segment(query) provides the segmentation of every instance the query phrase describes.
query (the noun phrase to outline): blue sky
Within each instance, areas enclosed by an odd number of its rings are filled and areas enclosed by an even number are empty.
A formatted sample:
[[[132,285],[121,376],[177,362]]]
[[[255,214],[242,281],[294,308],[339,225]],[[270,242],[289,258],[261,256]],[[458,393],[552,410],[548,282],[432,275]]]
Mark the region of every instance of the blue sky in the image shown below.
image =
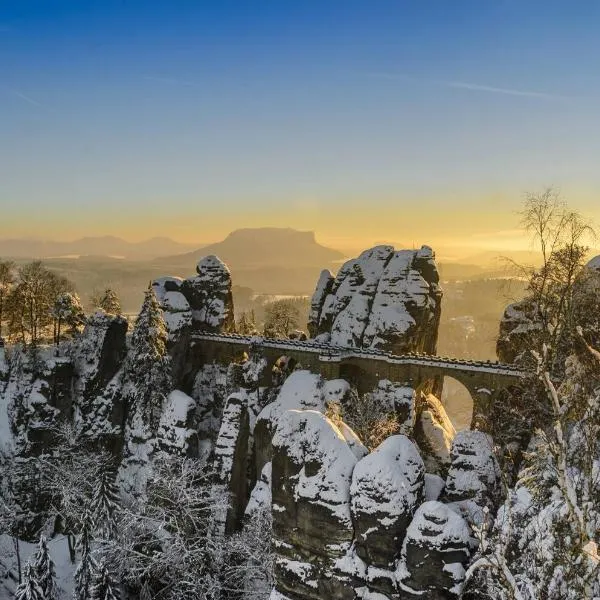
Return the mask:
[[[324,239],[403,240],[428,236],[445,240],[510,230],[521,193],[545,185],[559,185],[577,206],[600,217],[596,195],[600,187],[600,119],[597,112],[600,99],[600,2],[482,1],[219,1],[123,1],[0,0],[0,209],[0,236],[31,235],[60,238],[109,232],[136,239],[160,233],[187,240],[210,241],[238,226],[265,224],[315,229]]]

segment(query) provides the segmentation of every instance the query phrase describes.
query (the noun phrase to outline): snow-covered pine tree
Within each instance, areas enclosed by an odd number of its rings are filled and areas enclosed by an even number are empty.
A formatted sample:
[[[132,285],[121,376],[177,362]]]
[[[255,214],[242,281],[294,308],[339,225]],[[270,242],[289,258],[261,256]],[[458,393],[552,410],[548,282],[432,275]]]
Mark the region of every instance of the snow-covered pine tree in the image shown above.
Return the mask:
[[[33,569],[37,580],[42,590],[44,600],[57,600],[58,596],[56,584],[55,580],[56,576],[54,563],[50,556],[46,537],[42,534],[39,541],[38,548],[33,560]]]
[[[38,581],[34,569],[28,562],[24,567],[22,580],[15,592],[15,600],[45,600],[44,593]]]
[[[254,311],[250,312],[242,312],[237,324],[236,329],[238,334],[245,335],[253,335],[257,334],[257,329],[254,317]]]
[[[85,323],[85,314],[79,297],[76,293],[64,292],[58,296],[54,302],[52,313],[54,321],[54,343],[58,346],[60,342],[62,325],[66,325],[70,327],[71,331],[75,331],[77,328]]]
[[[74,574],[74,579],[73,600],[90,600],[90,593],[95,576],[97,572],[97,564],[91,554],[91,544],[93,524],[92,517],[88,509],[85,509],[82,520],[80,535],[78,541],[78,548],[81,554],[80,562]]]
[[[103,309],[106,313],[118,315],[121,314],[121,306],[120,301],[116,292],[110,288],[107,288],[104,292],[102,296],[99,301],[99,307]]]
[[[107,567],[105,564],[101,564],[95,577],[94,583],[91,589],[90,600],[120,600],[120,595],[118,587]]]
[[[107,538],[111,537],[115,529],[115,514],[119,506],[119,495],[115,480],[115,474],[113,470],[102,464],[99,474],[97,482],[94,488],[90,508],[96,532],[102,537]]]
[[[161,308],[150,286],[145,294],[145,298],[132,334],[130,349],[127,359],[125,375],[127,379],[125,393],[128,403],[128,418],[130,426],[140,425],[139,420],[153,432],[157,429],[165,398],[171,390],[171,363],[166,347],[168,335]]]
[[[142,498],[145,493],[147,480],[152,470],[152,461],[157,445],[156,437],[166,397],[172,390],[171,361],[167,351],[167,331],[160,306],[153,291],[150,287],[146,292],[143,304],[132,334],[131,341],[122,376],[122,395],[125,409],[124,446],[123,460],[118,473],[118,485],[126,501]]]

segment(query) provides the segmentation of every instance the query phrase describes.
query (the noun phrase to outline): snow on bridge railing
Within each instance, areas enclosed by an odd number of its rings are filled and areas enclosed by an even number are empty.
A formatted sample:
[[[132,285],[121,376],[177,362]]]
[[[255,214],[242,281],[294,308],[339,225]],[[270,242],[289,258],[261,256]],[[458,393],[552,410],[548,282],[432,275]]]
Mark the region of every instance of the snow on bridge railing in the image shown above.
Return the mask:
[[[269,338],[260,336],[246,336],[238,334],[227,334],[203,332],[192,335],[192,341],[207,341],[247,347],[261,347],[282,350],[283,354],[286,350],[327,356],[329,360],[336,356],[347,358],[360,358],[384,361],[390,364],[407,364],[466,371],[474,371],[522,378],[532,375],[511,364],[488,361],[478,361],[467,359],[410,353],[402,355],[396,355],[382,350],[331,345],[311,340],[299,341],[301,340]]]

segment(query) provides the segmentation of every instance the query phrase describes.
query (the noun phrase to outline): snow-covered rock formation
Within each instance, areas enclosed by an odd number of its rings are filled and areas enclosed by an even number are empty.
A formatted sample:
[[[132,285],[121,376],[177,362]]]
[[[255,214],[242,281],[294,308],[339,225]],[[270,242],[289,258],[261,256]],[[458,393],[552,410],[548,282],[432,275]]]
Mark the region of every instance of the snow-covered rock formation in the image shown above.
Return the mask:
[[[429,501],[421,505],[417,510],[406,534],[402,548],[402,554],[396,574],[399,588],[405,598],[427,598],[431,600],[446,600],[460,597],[465,576],[465,567],[470,555],[471,534],[467,522],[447,505],[436,501]]]
[[[422,394],[417,403],[417,414],[414,432],[415,439],[423,455],[427,472],[444,476],[450,463],[450,453],[454,437],[456,432],[441,402],[432,394]]]
[[[73,387],[73,396],[75,408],[75,421],[81,433],[91,440],[98,439],[101,431],[109,433],[118,419],[116,412],[121,412],[121,407],[113,405],[114,395],[106,394],[109,384],[121,367],[126,351],[126,337],[128,325],[124,317],[98,312],[89,317],[81,336],[73,346],[72,361],[74,374]]]
[[[360,256],[345,263],[335,278],[327,271],[322,272],[312,299],[308,326],[311,336],[338,345],[383,349],[398,354],[409,352],[435,353],[442,295],[434,254],[430,247],[424,246],[419,250],[395,250],[390,246],[378,246],[364,252]]]
[[[183,280],[176,277],[162,277],[152,281],[152,288],[160,305],[164,312],[164,318],[169,336],[169,341],[172,345],[192,326],[192,311],[189,303],[185,296],[181,291]]]
[[[500,470],[495,454],[494,442],[489,435],[480,431],[465,430],[458,433],[454,439],[451,452],[451,462],[446,481],[445,490],[445,499],[450,502],[455,502],[476,521],[481,520],[483,508],[494,509],[501,499]]]
[[[543,331],[541,323],[537,317],[535,304],[532,300],[526,299],[507,306],[500,322],[499,333],[496,348],[498,359],[505,363],[512,363],[520,359],[528,349],[541,347]]]
[[[198,263],[196,269],[197,275],[183,281],[179,289],[187,301],[192,312],[192,327],[198,330],[214,332],[229,331],[233,330],[234,324],[234,318],[231,275],[229,269],[218,257],[212,255],[202,258]]]
[[[424,484],[424,465],[418,449],[406,436],[398,435],[387,438],[379,447],[359,461],[352,474],[351,497],[351,509],[355,530],[357,554],[368,564],[385,569],[392,567],[396,558],[396,550],[400,548],[407,528],[418,505],[422,503]]]
[[[275,571],[278,591],[291,598],[313,599],[350,597],[352,590],[351,582],[336,566],[336,562],[344,556],[353,539],[353,529],[350,507],[350,489],[352,473],[358,459],[346,441],[343,432],[320,412],[308,410],[289,410],[280,419],[273,440],[272,494],[273,542],[276,549]]]

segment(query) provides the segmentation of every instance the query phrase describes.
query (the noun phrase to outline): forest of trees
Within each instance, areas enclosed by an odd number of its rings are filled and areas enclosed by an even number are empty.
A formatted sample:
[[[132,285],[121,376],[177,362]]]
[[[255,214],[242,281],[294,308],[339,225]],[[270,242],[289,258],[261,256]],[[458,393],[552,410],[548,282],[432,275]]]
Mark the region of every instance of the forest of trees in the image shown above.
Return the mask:
[[[291,334],[298,334],[307,323],[310,303],[308,297],[298,297],[274,299],[267,296],[254,308],[241,312],[236,324],[236,332],[245,335],[261,335],[274,338],[286,338]]]
[[[0,340],[5,336],[8,341],[34,345],[51,342],[58,345],[62,336],[66,333],[71,335],[80,330],[85,323],[84,309],[71,281],[49,269],[39,260],[17,267],[14,262],[0,259]],[[92,306],[113,314],[119,314],[121,309],[118,297],[114,291],[108,288],[101,293],[95,294],[91,299]]]

